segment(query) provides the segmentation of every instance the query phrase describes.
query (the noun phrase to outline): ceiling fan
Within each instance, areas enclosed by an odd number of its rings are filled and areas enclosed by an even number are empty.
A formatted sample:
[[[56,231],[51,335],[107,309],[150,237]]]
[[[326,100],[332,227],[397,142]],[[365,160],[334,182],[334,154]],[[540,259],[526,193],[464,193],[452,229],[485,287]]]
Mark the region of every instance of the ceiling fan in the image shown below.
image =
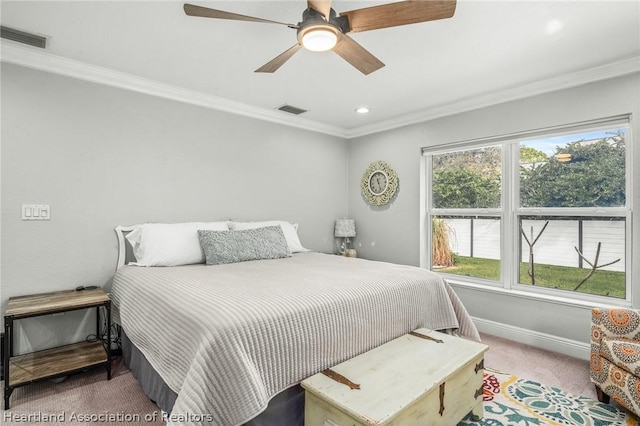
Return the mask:
[[[331,0],[307,0],[307,9],[303,12],[302,21],[296,24],[290,24],[218,10],[190,4],[184,4],[184,12],[190,16],[276,24],[283,25],[297,30],[297,43],[255,71],[258,72],[273,73],[303,47],[313,51],[323,51],[332,50],[357,69],[366,75],[382,68],[384,64],[347,34],[351,32],[359,32],[449,18],[453,16],[456,6],[456,0],[432,0],[402,1],[343,12],[338,15],[331,6]]]

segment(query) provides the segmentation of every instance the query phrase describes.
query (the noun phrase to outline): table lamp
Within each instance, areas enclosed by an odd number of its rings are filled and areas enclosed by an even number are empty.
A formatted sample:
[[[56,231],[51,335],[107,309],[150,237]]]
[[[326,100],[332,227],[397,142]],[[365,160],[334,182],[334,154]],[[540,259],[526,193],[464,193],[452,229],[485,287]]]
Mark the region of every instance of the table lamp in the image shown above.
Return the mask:
[[[350,219],[338,219],[335,224],[334,233],[335,238],[343,238],[339,253],[343,255],[346,253],[349,248],[350,239],[356,236],[355,220]]]

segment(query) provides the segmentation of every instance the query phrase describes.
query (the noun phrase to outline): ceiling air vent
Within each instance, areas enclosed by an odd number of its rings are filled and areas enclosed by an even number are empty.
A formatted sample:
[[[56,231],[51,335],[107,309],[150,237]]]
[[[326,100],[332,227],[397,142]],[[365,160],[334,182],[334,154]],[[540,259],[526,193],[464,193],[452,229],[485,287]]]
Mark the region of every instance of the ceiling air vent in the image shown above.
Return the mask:
[[[0,37],[22,43],[30,45],[41,48],[46,48],[46,37],[41,36],[21,31],[3,26],[0,26]]]
[[[289,105],[286,104],[282,106],[277,108],[278,110],[297,115],[307,112],[307,110],[299,108]]]

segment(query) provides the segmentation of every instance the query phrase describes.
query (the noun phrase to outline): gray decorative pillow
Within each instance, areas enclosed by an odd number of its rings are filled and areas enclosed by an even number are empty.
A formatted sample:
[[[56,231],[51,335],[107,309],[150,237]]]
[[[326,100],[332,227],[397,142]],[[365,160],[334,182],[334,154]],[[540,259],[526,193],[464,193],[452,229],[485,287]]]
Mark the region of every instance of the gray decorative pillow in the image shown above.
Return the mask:
[[[273,259],[291,257],[291,253],[283,232],[281,226],[268,226],[260,228],[230,231],[198,230],[199,241],[205,255],[206,265],[213,265],[263,259]]]

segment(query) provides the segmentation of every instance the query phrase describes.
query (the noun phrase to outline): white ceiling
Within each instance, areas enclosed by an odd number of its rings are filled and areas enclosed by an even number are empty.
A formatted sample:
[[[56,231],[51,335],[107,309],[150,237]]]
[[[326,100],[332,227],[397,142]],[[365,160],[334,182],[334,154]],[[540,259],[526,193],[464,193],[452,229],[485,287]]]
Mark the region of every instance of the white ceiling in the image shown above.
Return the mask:
[[[616,1],[502,1],[458,0],[454,18],[353,34],[353,38],[387,65],[366,77],[332,52],[314,53],[302,50],[273,74],[253,73],[255,69],[296,43],[296,31],[280,25],[190,17],[184,14],[181,1],[2,1],[1,20],[4,26],[45,35],[49,38],[46,53],[37,55],[50,55],[112,70],[230,102],[235,107],[261,111],[267,116],[282,114],[284,120],[302,120],[352,135],[401,122],[406,117],[424,117],[433,112],[473,105],[474,99],[487,103],[500,101],[524,88],[541,91],[558,86],[577,84],[589,80],[636,71],[640,68],[640,0]],[[280,1],[222,1],[188,0],[194,4],[282,22],[298,23],[306,4],[304,0]],[[337,13],[390,1],[333,1]],[[273,109],[285,103],[309,110],[299,118]],[[372,108],[367,116],[357,115],[353,110],[362,105]],[[3,40],[3,50],[24,48],[17,43]]]

